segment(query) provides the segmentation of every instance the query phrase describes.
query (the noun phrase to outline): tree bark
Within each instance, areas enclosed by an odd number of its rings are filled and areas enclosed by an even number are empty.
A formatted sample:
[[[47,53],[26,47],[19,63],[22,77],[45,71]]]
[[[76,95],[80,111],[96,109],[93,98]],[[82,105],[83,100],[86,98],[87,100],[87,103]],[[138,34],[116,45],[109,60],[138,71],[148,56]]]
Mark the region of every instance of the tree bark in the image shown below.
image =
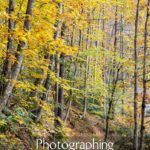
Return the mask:
[[[15,0],[9,0],[9,9],[8,13],[10,18],[9,17],[8,26],[9,29],[8,30],[9,35],[8,37],[7,50],[8,50],[6,55],[6,59],[4,64],[3,73],[6,77],[10,78],[11,70],[11,63],[12,65],[10,57],[13,53],[14,51],[14,43],[13,32],[15,28],[15,22],[13,18],[12,20],[12,15],[15,11]]]
[[[114,115],[114,95],[115,93],[118,80],[118,79],[120,68],[117,69],[117,77],[115,77],[116,60],[117,43],[117,32],[118,20],[117,16],[118,18],[118,9],[117,0],[116,0],[116,4],[115,17],[115,21],[114,28],[115,26],[114,37],[114,52],[113,61],[112,76],[112,83],[113,87],[112,89],[110,99],[109,97],[108,112],[106,118],[106,127],[105,136],[104,140],[106,141],[108,137],[109,129],[109,121],[111,113],[112,113],[113,117]],[[110,74],[111,76],[111,73]]]
[[[141,126],[140,137],[141,135],[140,140],[140,148],[138,149],[143,150],[144,148],[143,144],[144,138],[144,128],[145,130],[144,124],[145,118],[144,120],[145,114],[145,104],[146,98],[147,88],[146,73],[146,66],[147,58],[146,60],[147,55],[147,51],[148,37],[148,22],[150,13],[149,10],[150,4],[150,0],[148,0],[147,8],[147,12],[145,24],[144,43],[144,51],[143,66],[143,92],[142,103],[141,118]]]
[[[63,85],[59,85],[58,94],[58,104],[59,104],[57,112],[57,116],[61,118],[63,121],[64,117],[63,111],[64,105],[64,90],[62,86]],[[61,54],[60,59],[60,66],[59,77],[61,77],[61,79],[64,79],[64,70],[65,72],[64,68],[65,70],[64,61],[65,57],[64,54]]]
[[[134,150],[138,150],[138,79],[137,75],[138,61],[138,55],[137,44],[138,28],[139,14],[139,10],[140,0],[138,0],[136,10],[135,26],[134,44],[134,60],[135,64],[134,69],[134,137],[133,146]]]
[[[55,87],[55,99],[54,97],[55,101],[54,104],[55,120],[55,125],[56,127],[61,125],[58,119],[59,115],[58,117],[59,110],[59,108],[61,104],[59,104],[60,100],[59,102],[60,95],[59,97],[59,86],[60,86],[58,82],[56,82]],[[59,52],[56,52],[55,59],[55,68],[56,78],[59,78],[60,72],[60,65],[59,61],[60,57],[58,53]],[[55,36],[55,40],[56,40],[62,36],[62,28],[63,24],[62,20],[58,20],[57,29],[56,35]],[[63,3],[59,3],[59,14],[60,16],[63,12]]]
[[[118,81],[119,75],[119,73],[121,68],[120,66],[117,70],[117,75],[115,80],[113,89],[111,95],[109,102],[109,106],[108,111],[106,118],[106,128],[104,129],[106,129],[105,133],[105,137],[104,140],[106,141],[108,137],[109,129],[109,124],[110,116],[112,112],[112,103],[113,105],[114,96],[116,89]]]
[[[0,95],[1,95],[5,94],[3,93],[6,85],[6,79],[10,79],[11,71],[11,64],[12,66],[11,59],[11,55],[13,55],[14,49],[14,43],[13,32],[15,28],[15,22],[13,18],[12,20],[12,15],[15,11],[15,0],[9,0],[9,5],[8,14],[10,18],[9,17],[8,24],[8,39],[7,46],[6,59],[5,59],[1,75],[2,76],[2,80],[0,86]]]
[[[113,61],[112,76],[112,83],[114,87],[115,85],[115,76],[116,72],[115,74],[116,71],[115,71],[117,63],[116,64],[116,59],[117,45],[117,32],[118,28],[117,30],[118,26],[118,7],[117,0],[116,0],[116,4],[115,17],[114,32],[114,54],[113,58],[114,56]],[[114,117],[115,113],[115,108],[113,100],[112,102],[112,117]],[[112,97],[111,97],[112,99],[114,98]]]
[[[84,104],[83,113],[83,117],[85,117],[87,112],[87,103],[88,105],[87,101],[87,97],[86,99],[87,95],[87,84],[88,76],[89,62],[89,57],[87,53],[86,60],[85,69],[84,84]],[[90,22],[89,24],[89,29],[88,27],[87,32],[86,47],[86,52],[88,52],[89,45],[90,41],[89,41],[90,27]]]

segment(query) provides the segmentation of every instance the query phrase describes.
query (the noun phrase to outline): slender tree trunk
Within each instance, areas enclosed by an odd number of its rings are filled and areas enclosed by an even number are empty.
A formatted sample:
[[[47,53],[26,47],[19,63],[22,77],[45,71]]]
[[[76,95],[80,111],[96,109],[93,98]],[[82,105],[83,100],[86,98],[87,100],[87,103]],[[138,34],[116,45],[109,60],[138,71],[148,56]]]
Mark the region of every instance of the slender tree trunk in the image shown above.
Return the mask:
[[[121,68],[120,66],[117,70],[117,75],[115,80],[113,89],[112,90],[111,97],[109,101],[109,106],[107,115],[106,120],[106,127],[105,136],[104,140],[106,141],[108,137],[109,129],[109,124],[110,116],[112,112],[112,106],[114,98],[114,96],[116,89],[118,81],[119,75],[119,73]]]
[[[8,24],[8,36],[7,49],[6,56],[3,67],[1,75],[0,88],[0,95],[2,96],[4,93],[4,91],[6,87],[6,80],[10,79],[11,71],[11,64],[12,66],[11,59],[11,55],[13,55],[14,49],[14,43],[13,32],[15,28],[15,22],[13,18],[12,20],[12,15],[15,11],[15,0],[9,0],[9,5],[8,14],[10,18],[9,17]]]
[[[85,72],[84,85],[84,110],[83,115],[85,118],[87,111],[87,97],[86,99],[87,93],[86,94],[87,91],[87,86],[88,72],[88,66],[89,62],[88,64],[89,60],[88,56],[86,56],[86,61]]]
[[[48,102],[49,100],[50,91],[51,87],[51,77],[49,72],[48,70],[46,79],[44,83],[44,87],[46,90],[42,95],[41,99],[44,101]],[[42,107],[41,107],[37,109],[36,108],[37,114],[36,122],[39,122],[42,116]],[[54,55],[52,55],[50,59],[51,61],[49,68],[50,71],[53,71],[54,69]],[[43,82],[43,80],[40,81],[42,82],[41,85]]]
[[[137,74],[138,60],[138,56],[137,43],[138,29],[139,13],[139,8],[140,0],[138,0],[137,5],[136,12],[135,25],[135,29],[134,44],[134,58],[135,64],[134,68],[135,66],[134,71],[134,139],[133,146],[134,150],[138,150],[138,79]]]
[[[115,61],[116,57],[117,43],[117,32],[118,20],[117,16],[118,18],[118,11],[117,0],[116,0],[116,4],[115,17],[115,24],[114,28],[115,26],[114,37],[114,53],[112,73],[112,84],[113,86],[110,98],[109,97],[108,112],[106,118],[106,126],[105,130],[106,128],[105,135],[105,139],[104,137],[105,141],[106,141],[108,137],[109,129],[109,121],[111,113],[112,113],[113,117],[114,115],[114,96],[118,80],[118,79],[120,68],[117,70],[117,76],[115,79],[115,73],[116,63],[116,59]]]
[[[66,123],[69,116],[70,111],[71,109],[73,98],[73,93],[71,89],[70,94],[70,99],[69,104],[66,115],[64,121]]]
[[[55,126],[58,126],[59,124],[58,119],[58,115],[57,117],[58,113],[58,106],[59,108],[58,104],[59,105],[58,101],[59,95],[58,91],[59,93],[59,83],[56,83],[55,86],[55,100],[54,105],[55,109],[54,107],[55,113]],[[59,69],[60,71],[59,66],[60,68],[59,63],[59,56],[57,53],[55,56],[55,68],[56,78],[59,78]]]
[[[113,58],[114,56],[113,61],[113,66],[112,71],[113,69],[112,74],[112,83],[114,87],[115,81],[115,76],[116,72],[115,74],[116,70],[115,71],[116,67],[117,64],[116,61],[117,45],[117,35],[118,21],[118,7],[117,0],[116,1],[116,6],[115,17],[114,32],[114,54]],[[112,102],[112,117],[114,118],[115,113],[115,109],[114,102]],[[113,97],[112,98],[113,100]]]
[[[58,108],[58,112],[57,116],[61,118],[63,121],[64,117],[63,111],[64,105],[64,90],[62,86],[63,85],[59,85],[58,94],[58,102],[59,104]],[[61,79],[64,79],[64,70],[65,72],[64,68],[65,70],[64,61],[65,57],[64,54],[61,54],[60,59],[60,66],[59,77],[61,77]]]
[[[124,22],[123,24],[124,20],[124,2],[123,4],[121,18],[121,22],[120,37],[120,49],[121,53],[120,51],[120,56],[123,60],[124,58],[124,38],[123,34],[124,30]],[[121,78],[122,82],[123,89],[122,87],[122,93],[124,96],[125,92],[125,83],[124,79],[125,81],[125,76],[124,69],[122,69],[121,77],[122,76]],[[122,98],[122,109],[121,112],[123,116],[124,114],[124,98]]]
[[[8,34],[9,32],[8,39],[7,48],[6,59],[4,63],[2,75],[3,74],[5,77],[10,78],[11,72],[11,63],[12,65],[11,60],[11,55],[13,55],[14,49],[14,43],[13,32],[15,28],[15,22],[13,18],[12,20],[12,16],[15,11],[15,0],[9,0],[9,8],[8,12],[10,19],[9,17],[8,26]]]
[[[60,99],[59,94],[59,86],[60,86],[58,82],[55,84],[55,103],[54,101],[55,105],[54,103],[55,107],[54,105],[55,109],[54,107],[55,117],[55,124],[56,128],[58,126],[60,126],[60,122],[58,121],[58,117],[61,117],[59,116],[58,115],[59,107],[61,106],[58,106],[62,104],[59,104],[59,97]],[[60,57],[58,53],[59,52],[56,52],[55,59],[55,68],[56,78],[59,78],[60,72],[60,65],[59,61]],[[55,40],[56,40],[61,37],[62,32],[62,28],[63,22],[60,20],[59,19],[57,26],[57,31],[55,36]],[[59,14],[60,16],[63,12],[63,3],[59,3]]]
[[[83,113],[83,117],[85,117],[87,112],[87,97],[86,99],[87,95],[87,85],[88,75],[89,61],[89,57],[87,53],[86,59],[85,70],[84,85],[84,106]],[[89,29],[88,27],[87,32],[86,47],[86,51],[88,51],[89,45],[89,41],[90,27],[90,22],[89,25]]]
[[[146,66],[147,58],[146,60],[147,51],[148,35],[148,22],[150,13],[149,9],[150,5],[150,0],[148,0],[147,9],[147,14],[145,23],[145,27],[144,40],[144,51],[143,66],[143,93],[142,102],[142,106],[141,115],[142,113],[141,120],[141,128],[140,135],[141,133],[140,137],[141,135],[140,140],[140,150],[143,150],[144,148],[143,144],[144,136],[144,128],[145,130],[144,123],[145,118],[144,120],[145,114],[145,103],[147,90],[146,75]]]

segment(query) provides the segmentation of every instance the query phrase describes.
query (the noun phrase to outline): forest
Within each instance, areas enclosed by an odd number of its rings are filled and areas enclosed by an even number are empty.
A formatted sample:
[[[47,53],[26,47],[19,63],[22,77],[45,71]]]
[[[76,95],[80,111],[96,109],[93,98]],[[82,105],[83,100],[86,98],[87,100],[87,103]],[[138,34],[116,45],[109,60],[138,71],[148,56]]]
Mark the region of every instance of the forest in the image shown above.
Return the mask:
[[[150,150],[150,0],[0,0],[0,150],[49,150],[53,149],[87,150]],[[89,142],[102,142],[101,147],[93,147]],[[70,145],[79,142],[81,145],[74,147]],[[60,143],[59,147],[55,147],[56,143]],[[48,145],[53,142],[53,146]]]

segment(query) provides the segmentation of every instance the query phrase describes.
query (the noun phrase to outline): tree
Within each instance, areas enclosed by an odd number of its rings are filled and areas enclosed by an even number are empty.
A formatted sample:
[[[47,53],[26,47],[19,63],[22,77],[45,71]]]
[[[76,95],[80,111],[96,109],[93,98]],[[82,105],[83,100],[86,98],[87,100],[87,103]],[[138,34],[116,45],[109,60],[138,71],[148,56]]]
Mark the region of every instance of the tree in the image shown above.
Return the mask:
[[[139,13],[139,8],[140,0],[138,0],[136,10],[135,28],[134,44],[134,61],[135,65],[134,72],[134,141],[133,148],[136,150],[138,150],[138,76],[137,78],[138,74],[137,76],[138,59],[137,41],[138,29]]]
[[[144,52],[143,63],[143,92],[142,101],[141,118],[141,124],[140,139],[140,148],[138,149],[142,150],[144,149],[143,147],[144,131],[145,127],[144,126],[145,109],[145,105],[147,90],[147,85],[146,76],[146,72],[147,56],[147,51],[148,35],[148,24],[150,12],[149,10],[150,4],[150,0],[148,0],[147,9],[146,19],[145,23],[144,40],[144,50],[143,54]]]

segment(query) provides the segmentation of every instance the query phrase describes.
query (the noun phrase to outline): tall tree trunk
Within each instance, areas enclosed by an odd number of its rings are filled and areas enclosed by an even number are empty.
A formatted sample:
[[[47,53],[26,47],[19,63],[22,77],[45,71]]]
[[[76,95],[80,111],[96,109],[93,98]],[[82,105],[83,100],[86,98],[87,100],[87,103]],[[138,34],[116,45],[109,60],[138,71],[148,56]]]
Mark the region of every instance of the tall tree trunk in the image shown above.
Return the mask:
[[[8,14],[10,18],[9,17],[8,24],[8,36],[7,49],[6,56],[3,67],[1,75],[2,79],[1,78],[0,89],[0,95],[3,95],[4,94],[4,90],[6,87],[6,83],[5,83],[7,79],[10,79],[11,71],[11,55],[13,55],[14,49],[14,43],[13,32],[15,28],[15,22],[13,18],[12,20],[12,15],[15,11],[15,0],[9,0],[9,5]]]
[[[146,60],[147,51],[148,35],[148,22],[150,13],[149,9],[150,5],[150,0],[148,0],[147,9],[147,14],[145,23],[145,27],[144,40],[144,51],[143,66],[143,93],[142,102],[142,106],[141,115],[142,113],[141,118],[141,128],[140,135],[141,133],[140,137],[141,135],[140,140],[140,150],[143,150],[144,146],[143,148],[144,133],[144,128],[145,130],[144,123],[145,118],[144,120],[145,114],[145,103],[147,90],[146,71],[146,66],[147,58]]]
[[[57,120],[59,119],[57,119],[58,109],[58,99],[59,95],[58,97],[59,92],[58,94],[59,90],[59,83],[55,83],[55,103],[54,101],[55,105],[54,108],[55,106],[55,125],[57,126],[59,124]],[[56,78],[59,78],[59,73],[60,69],[58,68],[60,67],[59,64],[59,56],[57,53],[55,56],[55,68]]]
[[[84,106],[83,113],[83,117],[85,117],[87,112],[87,97],[86,99],[87,95],[87,85],[88,75],[89,61],[89,57],[87,53],[86,60],[85,69],[84,84]],[[86,51],[88,52],[89,45],[90,41],[89,41],[90,27],[90,22],[89,24],[89,29],[88,27],[87,32],[86,47]]]
[[[106,126],[105,130],[106,128],[105,132],[105,136],[104,140],[106,141],[108,137],[109,129],[109,124],[110,116],[112,112],[112,106],[114,98],[114,96],[116,89],[118,81],[119,75],[119,73],[121,68],[120,66],[117,70],[117,74],[116,78],[114,82],[114,86],[112,90],[111,96],[109,100],[108,113],[107,112],[106,122]]]
[[[51,77],[49,71],[50,70],[51,71],[55,70],[54,69],[54,59],[55,61],[54,56],[53,54],[50,59],[51,61],[50,66],[49,64],[49,69],[47,73],[47,76],[45,82],[43,83],[43,80],[41,80],[42,83],[39,84],[43,84],[45,85],[43,85],[46,90],[42,95],[41,100],[48,102],[49,100],[50,91],[51,87]],[[35,121],[38,122],[39,122],[42,116],[42,107],[39,108],[35,110],[37,113],[37,117]],[[32,94],[38,93],[36,92]]]
[[[113,61],[113,66],[112,71],[113,69],[112,74],[112,83],[114,87],[115,81],[115,76],[116,72],[115,74],[116,70],[115,71],[116,67],[117,64],[116,61],[117,45],[117,35],[118,21],[118,7],[117,0],[116,1],[116,5],[115,18],[114,33],[114,54],[113,58],[114,56]],[[112,117],[114,118],[115,113],[115,109],[114,102],[112,102]],[[113,99],[113,97],[110,98]]]
[[[25,49],[27,44],[27,43],[22,42],[24,41],[19,41],[18,47],[17,48],[16,61],[14,65],[12,67],[11,74],[11,78],[9,82],[7,84],[6,82],[6,87],[5,87],[3,95],[1,96],[0,103],[0,113],[3,109],[7,104],[9,98],[12,93],[12,91],[15,85],[17,78],[18,78],[21,67],[23,60],[23,49]],[[30,30],[31,26],[30,16],[32,16],[32,12],[33,8],[34,0],[28,0],[28,2],[26,12],[26,17],[24,23],[24,28],[28,31]]]
[[[57,117],[61,118],[63,121],[64,117],[63,111],[64,105],[64,90],[62,86],[63,85],[59,85],[58,94],[58,104],[59,104],[57,112],[58,112],[57,115]],[[64,54],[61,54],[60,59],[60,65],[59,78],[60,76],[62,80],[64,77],[64,70],[65,72],[64,68],[65,70],[64,61],[65,57]]]
[[[8,12],[10,19],[9,17],[8,26],[8,34],[9,32],[8,39],[7,48],[6,59],[4,63],[3,70],[2,74],[7,78],[10,78],[11,72],[11,63],[12,65],[11,60],[11,55],[13,54],[14,50],[14,43],[13,32],[15,28],[15,22],[13,18],[12,20],[12,16],[15,11],[15,0],[9,0],[9,8]]]
[[[61,125],[60,124],[60,123],[58,119],[59,115],[58,117],[58,111],[60,106],[59,105],[59,97],[60,99],[59,94],[59,86],[60,86],[58,82],[55,84],[55,103],[54,101],[55,105],[54,103],[55,107],[54,105],[55,109],[54,107],[55,117],[55,125],[56,127]],[[60,57],[58,53],[59,52],[56,52],[55,59],[55,68],[56,78],[59,78],[60,72],[60,65],[59,61]],[[57,30],[55,37],[55,41],[56,40],[62,36],[62,29],[63,23],[60,19],[59,21],[58,19]],[[63,3],[59,3],[59,14],[60,16],[63,12]]]
[[[118,20],[117,16],[118,18],[118,11],[117,0],[116,0],[116,4],[115,17],[115,22],[114,26],[115,24],[114,28],[115,26],[114,37],[114,46],[113,44],[114,48],[114,52],[113,61],[112,76],[112,84],[113,86],[110,98],[109,97],[108,112],[106,118],[106,126],[105,130],[106,128],[105,135],[105,139],[104,137],[105,141],[106,141],[108,137],[109,129],[109,121],[111,113],[112,113],[113,117],[114,115],[114,96],[118,80],[118,77],[120,69],[117,70],[117,77],[115,77],[116,60],[117,42],[117,32]]]
[[[125,5],[123,2],[122,12],[121,17],[120,21],[121,19],[120,23],[121,22],[120,37],[120,49],[121,53],[120,51],[120,56],[123,60],[124,58],[124,35],[123,37],[124,29],[124,9],[125,11],[124,5]],[[125,81],[125,76],[124,69],[122,69],[121,77],[123,89],[122,87],[122,93],[124,96],[125,92],[125,83],[124,79]],[[122,98],[122,109],[121,112],[123,116],[124,114],[124,98]]]
[[[84,86],[84,110],[83,115],[85,118],[87,111],[87,97],[86,99],[87,95],[87,84],[88,74],[88,70],[89,60],[88,56],[86,56],[86,60],[85,71]]]
[[[137,43],[138,29],[139,13],[139,8],[140,0],[138,0],[136,10],[135,26],[135,30],[134,43],[134,58],[135,64],[134,68],[135,66],[134,71],[134,137],[133,146],[134,150],[138,150],[138,78],[137,73],[138,69],[137,71],[138,63],[138,56]]]

